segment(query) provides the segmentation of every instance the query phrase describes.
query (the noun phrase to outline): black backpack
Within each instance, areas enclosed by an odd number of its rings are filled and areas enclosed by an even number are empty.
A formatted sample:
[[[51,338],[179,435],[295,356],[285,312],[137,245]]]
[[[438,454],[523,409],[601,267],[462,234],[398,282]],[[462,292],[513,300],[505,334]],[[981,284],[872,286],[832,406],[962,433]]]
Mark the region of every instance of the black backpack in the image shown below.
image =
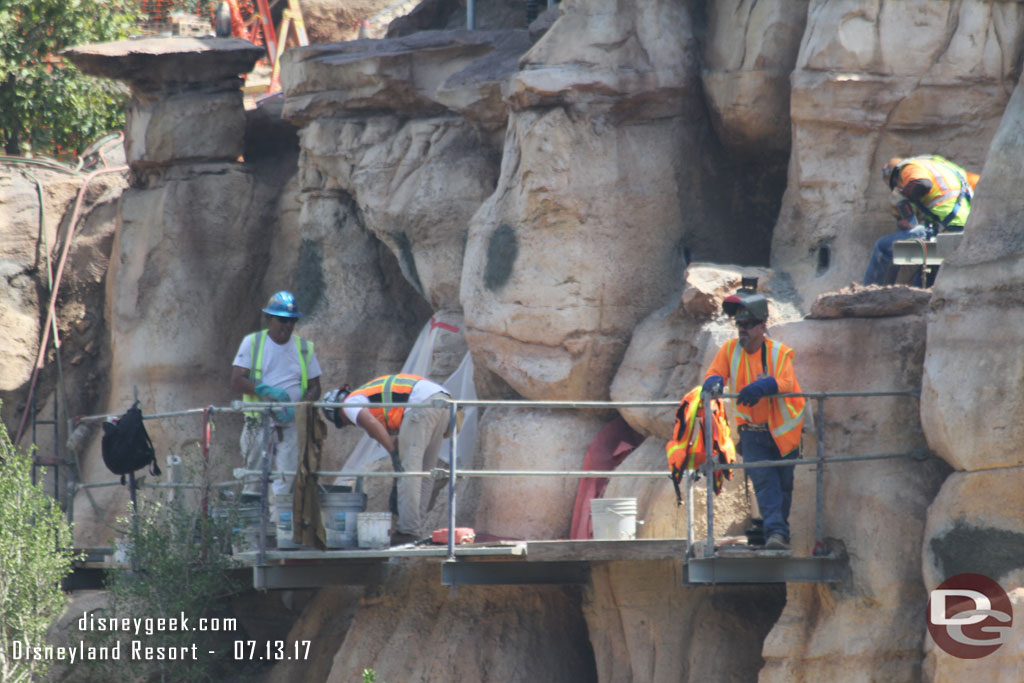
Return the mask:
[[[137,401],[115,422],[108,421],[103,423],[103,435],[101,444],[102,456],[105,464],[112,473],[121,475],[121,485],[125,484],[125,475],[150,465],[151,474],[158,477],[161,473],[156,461],[155,450],[144,425],[141,411]]]

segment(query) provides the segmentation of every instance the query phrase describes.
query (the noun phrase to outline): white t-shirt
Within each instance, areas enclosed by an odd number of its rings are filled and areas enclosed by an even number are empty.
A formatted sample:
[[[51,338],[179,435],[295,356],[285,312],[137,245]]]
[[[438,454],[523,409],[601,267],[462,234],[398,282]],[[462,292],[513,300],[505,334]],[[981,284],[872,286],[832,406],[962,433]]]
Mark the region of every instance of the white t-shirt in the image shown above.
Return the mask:
[[[439,392],[448,393],[446,389],[440,385],[427,379],[421,379],[414,384],[410,393],[408,404],[425,403],[430,397]],[[359,412],[363,409],[360,407],[344,407],[343,410],[346,416],[353,424],[357,424],[357,419]],[[350,395],[344,399],[343,403],[370,403],[369,399],[365,396],[361,395]]]
[[[257,383],[285,389],[292,401],[300,401],[302,397],[301,382],[301,363],[293,334],[284,344],[278,344],[268,335],[263,346],[261,366],[263,370],[262,378]],[[233,362],[233,365],[252,370],[252,333],[244,337]],[[307,379],[311,380],[320,376],[322,372],[314,350],[310,357],[307,367]]]

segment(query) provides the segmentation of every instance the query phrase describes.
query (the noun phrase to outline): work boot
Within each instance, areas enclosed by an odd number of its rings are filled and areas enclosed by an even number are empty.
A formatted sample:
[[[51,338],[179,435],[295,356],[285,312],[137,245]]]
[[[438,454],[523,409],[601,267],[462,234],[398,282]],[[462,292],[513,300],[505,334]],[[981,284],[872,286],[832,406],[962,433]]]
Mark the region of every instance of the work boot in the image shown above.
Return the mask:
[[[765,545],[765,549],[772,550],[789,550],[790,546],[785,537],[777,533],[775,533],[770,535]]]

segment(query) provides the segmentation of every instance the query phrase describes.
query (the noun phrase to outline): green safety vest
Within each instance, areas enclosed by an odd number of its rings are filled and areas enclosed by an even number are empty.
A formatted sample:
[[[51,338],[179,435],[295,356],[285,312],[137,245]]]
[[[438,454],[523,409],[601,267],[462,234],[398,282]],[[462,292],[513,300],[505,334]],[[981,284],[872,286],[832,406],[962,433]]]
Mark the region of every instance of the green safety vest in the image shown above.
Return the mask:
[[[263,358],[262,354],[265,342],[269,334],[269,330],[265,329],[259,332],[255,332],[250,335],[251,343],[252,368],[250,370],[249,378],[257,385],[261,383],[263,372],[262,364]],[[293,334],[300,363],[300,379],[302,396],[306,393],[308,382],[308,363],[313,353],[313,343]],[[259,401],[259,397],[251,394],[243,394],[243,400],[247,402]],[[246,416],[259,418],[262,414],[257,411],[246,411]]]

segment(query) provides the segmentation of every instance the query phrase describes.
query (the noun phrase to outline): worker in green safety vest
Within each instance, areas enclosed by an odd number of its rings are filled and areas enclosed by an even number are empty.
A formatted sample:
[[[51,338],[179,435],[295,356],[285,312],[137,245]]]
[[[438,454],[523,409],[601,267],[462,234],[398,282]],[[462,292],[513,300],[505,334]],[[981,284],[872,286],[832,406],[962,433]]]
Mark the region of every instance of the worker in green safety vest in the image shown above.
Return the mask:
[[[243,339],[233,362],[231,389],[243,394],[245,401],[276,401],[285,402],[316,401],[321,395],[321,371],[312,343],[293,333],[296,322],[301,315],[293,295],[287,291],[279,291],[272,296],[263,310],[269,322],[269,328],[246,335]],[[298,464],[298,440],[294,419],[294,408],[274,409],[272,435],[276,457],[272,470],[295,472]],[[264,445],[264,413],[255,411],[246,414],[240,445],[247,470],[261,470]],[[274,495],[291,492],[293,476],[276,476],[271,484]],[[259,492],[257,476],[246,476],[243,494],[255,494]]]

